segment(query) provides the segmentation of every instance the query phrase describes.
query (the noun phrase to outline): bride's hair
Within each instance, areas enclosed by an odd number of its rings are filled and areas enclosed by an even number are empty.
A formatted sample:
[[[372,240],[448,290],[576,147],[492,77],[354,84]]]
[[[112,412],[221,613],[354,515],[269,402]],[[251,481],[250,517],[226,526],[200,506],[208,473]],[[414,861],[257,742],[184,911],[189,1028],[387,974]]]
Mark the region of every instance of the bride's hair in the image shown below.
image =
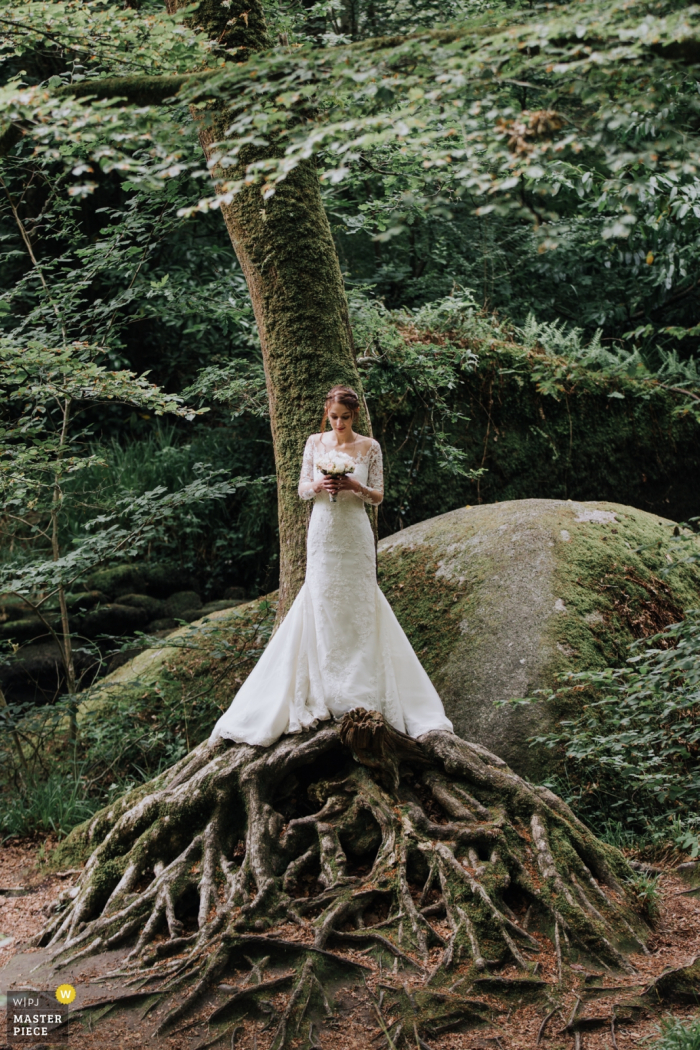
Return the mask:
[[[355,391],[347,386],[339,385],[332,388],[326,396],[324,406],[324,411],[321,424],[320,432],[324,433],[330,407],[335,402],[342,404],[350,410],[353,414],[353,423],[357,420],[360,410],[360,401]]]

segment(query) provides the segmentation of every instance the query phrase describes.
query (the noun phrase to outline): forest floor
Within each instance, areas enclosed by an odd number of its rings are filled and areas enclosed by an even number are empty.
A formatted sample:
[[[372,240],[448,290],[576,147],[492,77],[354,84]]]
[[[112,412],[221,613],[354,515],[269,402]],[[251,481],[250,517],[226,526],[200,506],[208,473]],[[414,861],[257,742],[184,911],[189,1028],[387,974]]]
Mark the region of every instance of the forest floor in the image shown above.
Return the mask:
[[[538,974],[551,988],[534,1000],[506,1000],[479,989],[479,997],[492,1007],[491,1022],[482,1027],[445,1033],[430,1038],[430,1050],[473,1050],[490,1047],[499,1050],[529,1050],[538,1046],[546,1050],[600,1050],[634,1048],[653,1036],[662,1017],[669,1015],[689,1019],[700,1015],[700,1006],[680,1006],[659,1011],[624,1007],[665,970],[690,964],[700,953],[700,890],[688,893],[689,884],[670,871],[660,875],[661,911],[648,944],[651,954],[629,956],[638,973],[593,976],[581,967],[565,967],[563,985],[556,987],[556,959],[543,941]],[[43,860],[53,844],[35,842],[5,843],[0,851],[0,1040],[0,1048],[6,1047],[5,993],[13,987],[52,991],[61,983],[72,983],[77,990],[76,1009],[126,990],[119,980],[94,983],[96,978],[115,967],[126,953],[121,949],[56,970],[49,964],[46,949],[30,948],[27,943],[41,928],[45,920],[44,909],[76,878],[77,872],[47,873]],[[364,980],[329,991],[337,1013],[333,1018],[317,1020],[310,1041],[324,1050],[377,1050],[394,1047],[378,1023],[378,1003],[384,1024],[391,1025],[391,987],[417,989],[421,978],[385,969],[368,954],[349,950],[344,954],[367,967]],[[188,1024],[168,1035],[152,1037],[160,1011],[157,1005],[143,1001],[132,1007],[116,1007],[98,1021],[95,1016],[71,1023],[68,1045],[71,1050],[133,1050],[144,1047],[190,1050],[208,1041],[206,1024]],[[221,1047],[235,1046],[235,1050],[266,1050],[273,1036],[262,1020],[243,1018],[241,1027],[217,1044]],[[578,1002],[588,1027],[577,1037],[565,1028]],[[305,939],[303,929],[286,925],[276,928],[271,935],[289,940]],[[609,1020],[613,1002],[620,1004],[612,1033]],[[203,1000],[202,1015],[210,1011],[214,1000],[209,995]],[[520,976],[506,967],[500,976]],[[278,1006],[284,1003],[284,994],[271,1000]],[[541,1023],[553,1010],[545,1028],[540,1036]],[[455,968],[454,982],[460,982],[460,967]],[[23,891],[22,895],[9,895],[8,890]],[[46,1043],[23,1044],[48,1047]]]

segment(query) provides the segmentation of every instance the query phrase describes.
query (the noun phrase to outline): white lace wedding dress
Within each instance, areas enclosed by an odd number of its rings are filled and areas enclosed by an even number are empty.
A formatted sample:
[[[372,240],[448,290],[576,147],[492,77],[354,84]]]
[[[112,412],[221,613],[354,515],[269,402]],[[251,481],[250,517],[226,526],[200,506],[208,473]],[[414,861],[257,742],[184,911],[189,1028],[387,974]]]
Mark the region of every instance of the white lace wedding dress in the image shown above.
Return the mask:
[[[348,490],[341,491],[333,504],[324,490],[315,495],[312,484],[323,477],[316,467],[317,459],[329,450],[320,443],[320,435],[312,435],[306,443],[299,489],[300,498],[314,500],[307,540],[306,580],[281,626],[275,633],[259,661],[211,733],[210,744],[222,737],[239,742],[268,746],[285,733],[295,733],[358,707],[381,711],[394,727],[415,737],[434,729],[452,730],[441,701],[376,581],[374,537],[363,501],[379,503],[383,496],[382,456],[378,443],[372,440],[364,455],[355,455],[355,477],[363,486],[362,498]]]

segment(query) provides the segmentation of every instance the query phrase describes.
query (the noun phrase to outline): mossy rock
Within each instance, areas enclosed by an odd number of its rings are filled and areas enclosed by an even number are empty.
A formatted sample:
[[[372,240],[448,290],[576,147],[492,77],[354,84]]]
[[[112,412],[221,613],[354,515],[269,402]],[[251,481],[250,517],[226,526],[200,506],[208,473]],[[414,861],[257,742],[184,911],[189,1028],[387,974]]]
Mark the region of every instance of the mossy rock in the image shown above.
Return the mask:
[[[189,572],[176,565],[160,564],[153,565],[143,562],[119,564],[100,569],[88,576],[86,582],[89,588],[101,591],[111,599],[133,594],[147,594],[157,598],[166,598],[176,591],[195,588],[197,584],[196,578]]]
[[[550,729],[565,712],[544,701],[526,705],[494,706],[495,702],[534,697],[538,690],[552,689],[560,672],[622,664],[634,638],[647,636],[682,618],[684,609],[700,605],[700,572],[693,566],[680,566],[662,580],[673,523],[656,515],[613,503],[528,499],[459,509],[410,527],[383,540],[379,546],[379,582],[432,679],[460,736],[488,747],[524,775],[541,780],[553,771],[554,754],[530,747],[527,739]]]
[[[55,642],[45,639],[37,643],[25,645],[6,659],[0,666],[0,684],[9,702],[18,703],[45,704],[53,702],[57,692],[63,692],[65,684],[61,653]],[[85,646],[76,646],[73,652],[74,665],[79,678],[85,683],[92,681],[100,667],[93,653]]]
[[[146,611],[131,605],[124,605],[116,603],[101,606],[87,613],[82,621],[81,629],[83,634],[90,638],[94,638],[103,635],[119,636],[129,634],[138,629],[145,627],[149,617]]]
[[[642,998],[645,1002],[655,1004],[683,1003],[700,1006],[700,956],[696,956],[689,964],[660,975],[644,992]]]
[[[68,610],[72,613],[79,613],[94,608],[96,605],[106,603],[108,600],[105,594],[97,590],[92,591],[70,592],[66,593],[65,598]]]
[[[211,613],[237,607],[241,605],[246,604],[245,599],[223,599],[212,601],[207,603],[198,610],[199,617],[207,615]]]
[[[33,615],[31,608],[23,601],[12,596],[0,596],[0,623],[4,624],[9,621],[15,621],[27,618]]]
[[[120,564],[98,570],[88,576],[86,582],[89,589],[103,592],[110,600],[125,594],[136,593],[142,593],[145,589],[146,585],[141,565],[135,564]]]
[[[154,705],[158,705],[163,692],[173,690],[184,696],[196,685],[195,693],[205,695],[213,705],[211,725],[207,725],[207,735],[221,711],[225,710],[240,686],[252,669],[272,629],[276,610],[276,593],[241,605],[208,612],[200,609],[199,620],[169,633],[162,646],[149,647],[97,682],[83,693],[78,718],[99,711],[105,704],[110,705],[117,694],[126,699],[131,695],[142,698],[152,696]],[[147,625],[151,634],[159,623],[174,626],[174,620],[163,620]],[[231,674],[222,673],[227,662],[231,664]],[[199,742],[199,736],[191,739],[193,745]]]
[[[42,622],[38,617],[32,616],[26,616],[18,619],[12,619],[0,625],[0,639],[16,643],[23,643],[48,634],[47,630]]]
[[[177,565],[170,565],[162,563],[155,564],[142,564],[140,568],[146,583],[146,591],[155,597],[163,599],[168,598],[173,592],[198,589],[198,581],[196,576],[187,570]]]
[[[172,594],[162,605],[162,610],[161,615],[166,618],[188,618],[184,614],[192,614],[191,619],[192,621],[198,618],[196,614],[203,607],[203,603],[199,594],[190,590],[186,590]]]
[[[162,600],[143,594],[127,594],[120,597],[119,604],[133,607],[144,610],[151,620],[158,618],[162,612],[163,606]]]

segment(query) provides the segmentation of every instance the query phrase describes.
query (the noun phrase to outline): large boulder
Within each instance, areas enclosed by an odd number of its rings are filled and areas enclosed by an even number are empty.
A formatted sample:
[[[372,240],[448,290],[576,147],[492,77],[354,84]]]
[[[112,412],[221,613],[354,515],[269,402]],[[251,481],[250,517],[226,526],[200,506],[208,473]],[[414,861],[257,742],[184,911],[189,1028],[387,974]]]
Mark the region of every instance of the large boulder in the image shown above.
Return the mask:
[[[84,692],[78,714],[79,719],[99,718],[106,708],[112,713],[117,705],[131,712],[147,711],[155,713],[162,710],[164,704],[174,705],[179,713],[186,704],[189,742],[193,746],[209,735],[213,726],[253,667],[271,634],[276,614],[276,593],[245,603],[232,601],[210,603],[199,610],[198,619],[167,634],[161,645],[151,645],[130,659],[114,661],[115,669]],[[148,624],[148,632],[154,634],[154,624]],[[223,604],[227,608],[211,608]]]
[[[613,503],[531,499],[462,508],[417,524],[380,541],[378,558],[380,584],[440,694],[457,733],[494,751],[519,772],[540,780],[552,772],[552,752],[530,747],[527,739],[549,729],[565,711],[547,703],[496,706],[496,702],[532,697],[540,690],[550,690],[560,672],[623,663],[632,639],[649,635],[682,618],[684,609],[700,605],[700,572],[692,566],[677,567],[666,579],[660,578],[674,524],[658,516]]]
[[[530,778],[544,779],[555,770],[552,752],[529,747],[528,738],[550,728],[565,711],[547,703],[496,706],[494,702],[529,697],[553,687],[560,671],[622,664],[632,639],[647,636],[682,617],[684,609],[700,604],[700,571],[688,566],[678,566],[666,580],[660,577],[674,523],[624,505],[553,500],[524,500],[459,509],[403,530],[379,543],[379,582],[440,694],[459,735],[488,747]],[[161,706],[165,693],[197,698],[189,730],[192,745],[205,737],[253,666],[271,630],[275,613],[275,595],[232,608],[212,610],[213,603],[198,610],[198,620],[172,633],[160,646],[148,649],[94,685],[85,695],[82,717],[118,702]]]
[[[47,704],[52,702],[66,687],[64,670],[60,650],[53,640],[45,640],[23,646],[0,663],[0,685],[9,703]],[[81,686],[87,687],[101,670],[99,654],[82,645],[75,647],[73,654],[75,671]]]

